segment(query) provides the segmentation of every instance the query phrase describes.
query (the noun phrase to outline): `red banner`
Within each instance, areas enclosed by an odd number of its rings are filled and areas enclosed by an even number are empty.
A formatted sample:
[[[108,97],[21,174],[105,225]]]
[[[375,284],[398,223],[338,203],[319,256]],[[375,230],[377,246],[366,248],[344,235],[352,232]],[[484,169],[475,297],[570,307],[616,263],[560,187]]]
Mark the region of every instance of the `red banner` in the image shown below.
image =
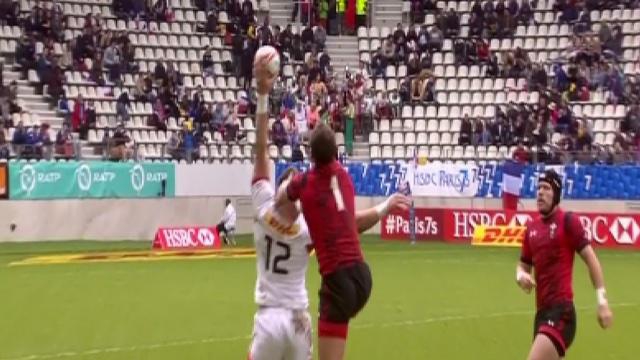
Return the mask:
[[[442,240],[442,209],[437,209],[416,208],[415,212],[416,240]],[[381,235],[383,239],[410,239],[410,229],[409,212],[402,213],[392,213],[383,218],[381,228]]]
[[[164,228],[157,229],[153,245],[153,249],[168,250],[199,249],[213,249],[221,247],[221,241],[218,233],[216,227],[186,227]]]
[[[450,242],[470,242],[476,225],[502,226],[526,226],[528,222],[538,216],[538,212],[513,212],[498,210],[460,209],[416,209],[416,240],[438,240]],[[612,214],[575,212],[594,245],[607,247],[640,249],[640,214]],[[408,212],[401,214],[391,214],[384,218],[381,227],[381,235],[383,239],[406,239],[410,237]]]

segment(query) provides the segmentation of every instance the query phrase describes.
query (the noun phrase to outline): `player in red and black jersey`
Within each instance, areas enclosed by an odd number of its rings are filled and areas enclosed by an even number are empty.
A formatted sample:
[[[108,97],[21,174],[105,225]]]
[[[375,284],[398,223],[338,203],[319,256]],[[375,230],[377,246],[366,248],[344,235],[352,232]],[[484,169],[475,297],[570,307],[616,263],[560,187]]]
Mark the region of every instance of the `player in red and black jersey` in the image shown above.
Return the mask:
[[[349,322],[367,303],[372,287],[372,279],[370,270],[364,259],[360,245],[358,233],[374,225],[387,212],[393,210],[407,210],[410,202],[408,198],[401,194],[394,194],[388,200],[374,208],[356,214],[355,205],[355,190],[350,177],[337,160],[337,147],[334,134],[327,125],[319,124],[312,132],[310,142],[313,167],[307,172],[297,174],[277,196],[276,205],[297,201],[301,202],[303,214],[308,226],[319,264],[319,269],[322,277],[318,326],[319,339],[318,344],[320,360],[343,360]]]
[[[577,217],[559,208],[563,182],[556,172],[549,170],[540,176],[538,185],[537,206],[541,217],[528,224],[522,248],[520,261],[517,267],[516,279],[519,286],[528,294],[535,286],[536,294],[537,311],[534,323],[534,340],[529,355],[528,360],[549,360],[562,358],[574,339],[576,328],[576,315],[573,302],[572,275],[574,256],[577,252],[588,267],[592,283],[596,289],[598,304],[598,320],[601,327],[606,329],[612,325],[612,313],[608,305],[602,269],[597,257],[589,242],[589,238]]]

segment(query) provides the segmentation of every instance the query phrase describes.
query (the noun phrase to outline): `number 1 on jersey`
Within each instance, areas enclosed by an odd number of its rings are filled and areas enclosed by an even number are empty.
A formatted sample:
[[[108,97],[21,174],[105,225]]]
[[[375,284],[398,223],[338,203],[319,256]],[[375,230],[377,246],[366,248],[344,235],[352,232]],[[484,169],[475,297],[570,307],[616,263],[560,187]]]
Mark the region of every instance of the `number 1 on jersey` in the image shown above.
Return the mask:
[[[336,176],[334,174],[331,179],[331,187],[335,200],[338,212],[339,211],[343,211],[345,208],[344,201],[342,195],[340,191],[338,180]]]

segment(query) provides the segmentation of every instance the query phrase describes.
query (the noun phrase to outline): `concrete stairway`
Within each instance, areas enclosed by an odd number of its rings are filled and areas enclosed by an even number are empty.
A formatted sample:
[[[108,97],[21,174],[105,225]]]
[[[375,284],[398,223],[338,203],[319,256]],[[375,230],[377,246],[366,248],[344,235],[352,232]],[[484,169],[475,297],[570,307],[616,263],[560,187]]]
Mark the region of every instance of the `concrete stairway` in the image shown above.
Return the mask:
[[[370,154],[369,145],[365,139],[362,135],[356,135],[354,138],[353,150],[353,154],[349,159],[354,161],[369,162],[370,160]]]
[[[402,1],[394,0],[376,0],[373,4],[373,12],[372,25],[379,26],[386,26],[395,27],[396,24],[402,21],[402,13],[403,5]]]
[[[37,94],[35,87],[30,84],[27,80],[22,80],[19,72],[5,70],[3,74],[5,86],[6,85],[15,80],[18,85],[18,103],[23,109],[23,110],[31,115],[32,119],[39,123],[49,123],[52,129],[60,129],[64,121],[64,118],[59,116],[54,108],[50,104],[46,96]]]
[[[283,27],[287,24],[289,24],[291,19],[291,13],[293,9],[293,4],[292,0],[270,0],[269,5],[269,9],[270,23],[273,25],[277,24]],[[299,23],[300,19],[298,16],[297,20]]]
[[[331,59],[331,63],[333,67],[335,77],[340,80],[344,79],[345,69],[347,65],[352,72],[359,68],[359,57],[357,36],[341,36],[337,37],[332,36],[327,37],[326,48]]]

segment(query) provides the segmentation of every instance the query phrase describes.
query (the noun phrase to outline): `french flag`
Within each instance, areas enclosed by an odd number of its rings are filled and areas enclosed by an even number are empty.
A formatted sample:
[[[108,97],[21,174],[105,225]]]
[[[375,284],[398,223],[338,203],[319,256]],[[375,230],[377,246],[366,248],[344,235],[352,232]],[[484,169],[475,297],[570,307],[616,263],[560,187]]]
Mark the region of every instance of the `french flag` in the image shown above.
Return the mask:
[[[521,176],[524,168],[524,164],[511,160],[507,160],[503,166],[503,206],[504,210],[517,210],[521,187],[522,187],[522,178]]]

